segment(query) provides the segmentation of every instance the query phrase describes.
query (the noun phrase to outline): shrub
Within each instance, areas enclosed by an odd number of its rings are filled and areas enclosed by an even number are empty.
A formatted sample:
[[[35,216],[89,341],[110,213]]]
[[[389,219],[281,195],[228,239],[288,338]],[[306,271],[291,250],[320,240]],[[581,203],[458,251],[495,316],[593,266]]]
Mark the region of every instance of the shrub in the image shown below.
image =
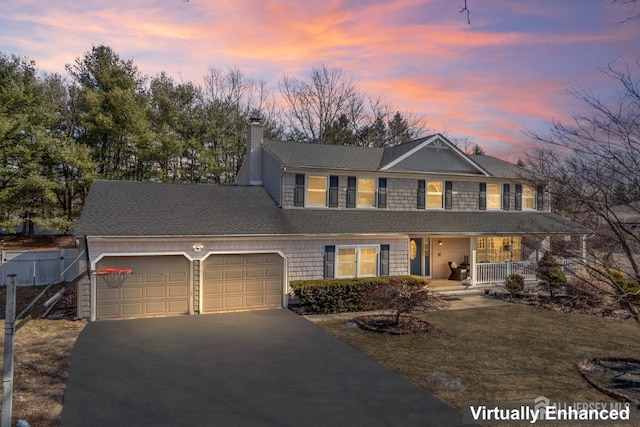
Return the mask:
[[[506,277],[504,285],[508,292],[513,296],[523,292],[524,288],[524,278],[521,274],[513,273]]]
[[[395,325],[399,325],[403,314],[408,314],[419,308],[442,308],[448,303],[428,288],[425,284],[412,282],[403,278],[392,278],[388,285],[375,287],[370,294],[371,300],[384,309],[388,309],[393,311],[395,315]]]
[[[628,279],[626,274],[621,271],[613,269],[607,269],[607,272],[612,281],[616,284],[629,300],[636,302],[640,301],[640,283]]]
[[[379,308],[370,297],[372,291],[379,286],[387,286],[394,280],[402,279],[408,283],[425,285],[429,282],[425,279],[415,276],[387,276],[378,277],[351,279],[328,279],[291,281],[290,285],[294,294],[299,298],[301,305],[308,306],[313,313],[329,313],[351,311],[358,311]]]
[[[539,281],[539,285],[543,290],[547,290],[553,299],[553,291],[566,285],[566,277],[560,265],[557,261],[555,257],[550,251],[546,251],[538,264],[536,275]]]

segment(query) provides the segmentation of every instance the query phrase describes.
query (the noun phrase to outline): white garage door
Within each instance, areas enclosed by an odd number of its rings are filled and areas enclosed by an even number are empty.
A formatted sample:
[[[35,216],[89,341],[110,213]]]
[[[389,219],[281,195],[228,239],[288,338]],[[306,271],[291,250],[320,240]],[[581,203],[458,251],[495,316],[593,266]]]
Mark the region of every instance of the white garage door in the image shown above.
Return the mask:
[[[140,257],[106,257],[98,262],[97,268],[108,268],[112,267],[131,268],[132,271],[121,288],[110,289],[100,277],[96,276],[97,319],[163,316],[185,314],[189,314],[190,264],[189,260],[182,256],[142,256]]]
[[[203,313],[209,313],[223,311],[274,308],[281,308],[283,299],[283,273],[284,265],[283,258],[277,254],[245,254],[241,255],[216,255],[208,257],[203,264]]]

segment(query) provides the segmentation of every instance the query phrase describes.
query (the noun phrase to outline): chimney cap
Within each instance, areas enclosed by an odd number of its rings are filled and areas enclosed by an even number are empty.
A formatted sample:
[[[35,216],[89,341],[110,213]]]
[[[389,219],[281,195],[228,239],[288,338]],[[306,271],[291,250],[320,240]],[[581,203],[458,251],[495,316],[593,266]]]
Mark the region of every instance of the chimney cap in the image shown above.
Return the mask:
[[[249,118],[249,123],[252,124],[258,124],[261,122],[261,118],[259,113],[253,113],[255,114],[251,114]]]

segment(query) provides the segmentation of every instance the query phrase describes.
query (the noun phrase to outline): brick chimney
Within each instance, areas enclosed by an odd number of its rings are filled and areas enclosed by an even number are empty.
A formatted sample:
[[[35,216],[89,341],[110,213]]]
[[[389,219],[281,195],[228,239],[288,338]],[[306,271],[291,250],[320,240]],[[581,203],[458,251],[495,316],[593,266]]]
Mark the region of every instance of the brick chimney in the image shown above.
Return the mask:
[[[246,154],[245,167],[248,167],[248,185],[262,185],[262,146],[264,129],[259,116],[251,116],[247,125],[246,148]]]

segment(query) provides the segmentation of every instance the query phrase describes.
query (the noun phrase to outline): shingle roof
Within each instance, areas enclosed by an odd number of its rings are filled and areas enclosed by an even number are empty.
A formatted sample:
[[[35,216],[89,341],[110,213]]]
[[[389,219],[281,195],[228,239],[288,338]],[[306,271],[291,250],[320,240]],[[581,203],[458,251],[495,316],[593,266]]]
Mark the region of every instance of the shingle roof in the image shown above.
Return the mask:
[[[274,141],[265,141],[262,146],[275,157],[284,166],[345,170],[364,171],[374,171],[378,170],[384,150],[383,148],[309,143]]]
[[[479,212],[413,211],[305,209],[280,209],[261,186],[223,186],[208,184],[184,184],[97,180],[93,183],[82,214],[75,231],[75,235],[102,236],[206,236],[303,235],[360,234],[364,235],[437,233],[442,234],[575,234],[589,233],[587,229],[553,214],[534,212]]]
[[[329,169],[333,170],[376,171],[415,148],[433,136],[429,136],[391,147],[368,147],[307,143],[276,141],[268,140],[263,143],[263,148],[272,154],[283,166],[290,167]],[[486,170],[491,176],[510,179],[529,179],[533,177],[531,173],[516,165],[494,157],[485,155],[469,155],[470,159]]]
[[[492,176],[501,178],[514,179],[535,179],[535,175],[531,172],[512,163],[487,155],[469,155],[470,158],[490,173]]]

